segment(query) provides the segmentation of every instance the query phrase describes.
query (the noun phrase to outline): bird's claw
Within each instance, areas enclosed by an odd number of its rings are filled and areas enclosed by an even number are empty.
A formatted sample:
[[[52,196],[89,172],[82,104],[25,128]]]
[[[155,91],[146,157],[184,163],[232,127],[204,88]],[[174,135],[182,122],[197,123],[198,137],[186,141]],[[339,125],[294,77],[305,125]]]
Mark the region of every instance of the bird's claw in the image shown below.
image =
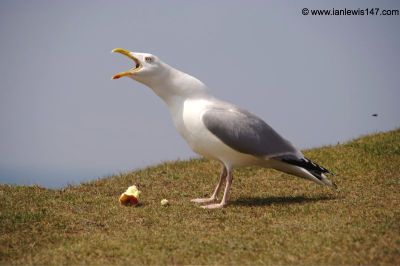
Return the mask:
[[[193,199],[190,201],[198,204],[203,204],[212,202],[216,200],[216,198],[211,197],[209,198],[199,198]]]

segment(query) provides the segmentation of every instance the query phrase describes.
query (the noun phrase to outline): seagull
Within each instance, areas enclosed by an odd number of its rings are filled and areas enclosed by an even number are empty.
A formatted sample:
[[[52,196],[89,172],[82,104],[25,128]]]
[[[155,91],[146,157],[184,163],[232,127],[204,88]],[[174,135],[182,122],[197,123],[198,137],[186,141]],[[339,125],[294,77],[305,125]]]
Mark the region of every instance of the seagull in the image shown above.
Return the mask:
[[[122,77],[128,77],[147,86],[166,103],[174,124],[177,130],[194,152],[207,158],[220,161],[222,168],[218,183],[210,197],[193,199],[192,201],[207,209],[215,209],[227,206],[230,196],[230,190],[233,178],[232,172],[235,167],[258,166],[275,169],[298,177],[313,181],[318,184],[336,188],[335,184],[327,178],[326,174],[332,174],[330,171],[307,158],[287,140],[280,135],[276,131],[260,118],[253,114],[230,103],[217,99],[210,94],[206,85],[198,79],[172,67],[159,59],[157,56],[147,53],[132,52],[121,48],[116,48],[111,52],[123,54],[134,61],[134,67],[126,71],[118,73],[111,78],[118,79]],[[220,203],[217,197],[225,180],[225,186]]]

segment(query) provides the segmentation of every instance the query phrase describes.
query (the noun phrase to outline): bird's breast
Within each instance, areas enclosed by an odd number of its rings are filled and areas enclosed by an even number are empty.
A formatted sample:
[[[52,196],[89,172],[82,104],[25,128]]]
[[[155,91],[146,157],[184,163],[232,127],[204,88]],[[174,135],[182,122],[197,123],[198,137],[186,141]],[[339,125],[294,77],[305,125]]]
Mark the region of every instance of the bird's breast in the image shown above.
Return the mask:
[[[212,137],[208,131],[205,127],[202,121],[202,117],[203,113],[207,110],[207,105],[209,104],[207,100],[195,100],[188,99],[181,101],[176,101],[173,106],[170,106],[170,110],[173,121],[176,128],[182,137],[186,140],[189,145],[195,152],[207,157],[211,157],[206,151],[208,150],[203,147],[210,145],[210,141]]]
[[[204,100],[186,100],[183,105],[182,113],[182,117],[181,128],[183,137],[186,139],[193,149],[201,143],[199,142],[204,142],[207,138],[206,133],[207,135],[206,129],[202,121],[202,115],[206,110],[208,102]]]

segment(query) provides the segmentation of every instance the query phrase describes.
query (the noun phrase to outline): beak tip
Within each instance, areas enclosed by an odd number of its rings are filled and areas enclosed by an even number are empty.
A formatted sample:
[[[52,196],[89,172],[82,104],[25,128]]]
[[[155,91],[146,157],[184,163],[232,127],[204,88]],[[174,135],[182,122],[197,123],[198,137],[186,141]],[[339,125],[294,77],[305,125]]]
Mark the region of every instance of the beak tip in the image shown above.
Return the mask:
[[[115,48],[110,52],[113,53],[117,53],[128,54],[131,52],[127,50],[122,48]]]

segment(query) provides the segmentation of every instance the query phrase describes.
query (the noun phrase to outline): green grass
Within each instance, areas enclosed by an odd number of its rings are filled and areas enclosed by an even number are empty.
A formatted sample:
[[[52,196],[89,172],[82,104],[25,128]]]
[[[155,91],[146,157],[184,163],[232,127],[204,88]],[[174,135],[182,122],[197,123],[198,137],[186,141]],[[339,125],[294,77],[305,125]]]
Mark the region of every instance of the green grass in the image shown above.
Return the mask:
[[[117,175],[76,186],[55,190],[38,187],[0,185],[0,264],[236,264],[297,264],[310,265],[325,264],[400,265],[400,129],[389,132],[363,137],[342,145],[325,147],[304,151],[307,156],[338,174],[332,178],[340,188],[339,192],[272,170],[257,168],[235,169],[230,206],[219,210],[204,210],[189,202],[192,198],[209,195],[217,182],[220,166],[215,162],[204,160],[193,160],[167,163],[129,173]],[[135,208],[119,206],[118,196],[131,184],[138,184],[141,190],[141,205]],[[170,199],[170,206],[162,207],[159,201],[164,198]]]

